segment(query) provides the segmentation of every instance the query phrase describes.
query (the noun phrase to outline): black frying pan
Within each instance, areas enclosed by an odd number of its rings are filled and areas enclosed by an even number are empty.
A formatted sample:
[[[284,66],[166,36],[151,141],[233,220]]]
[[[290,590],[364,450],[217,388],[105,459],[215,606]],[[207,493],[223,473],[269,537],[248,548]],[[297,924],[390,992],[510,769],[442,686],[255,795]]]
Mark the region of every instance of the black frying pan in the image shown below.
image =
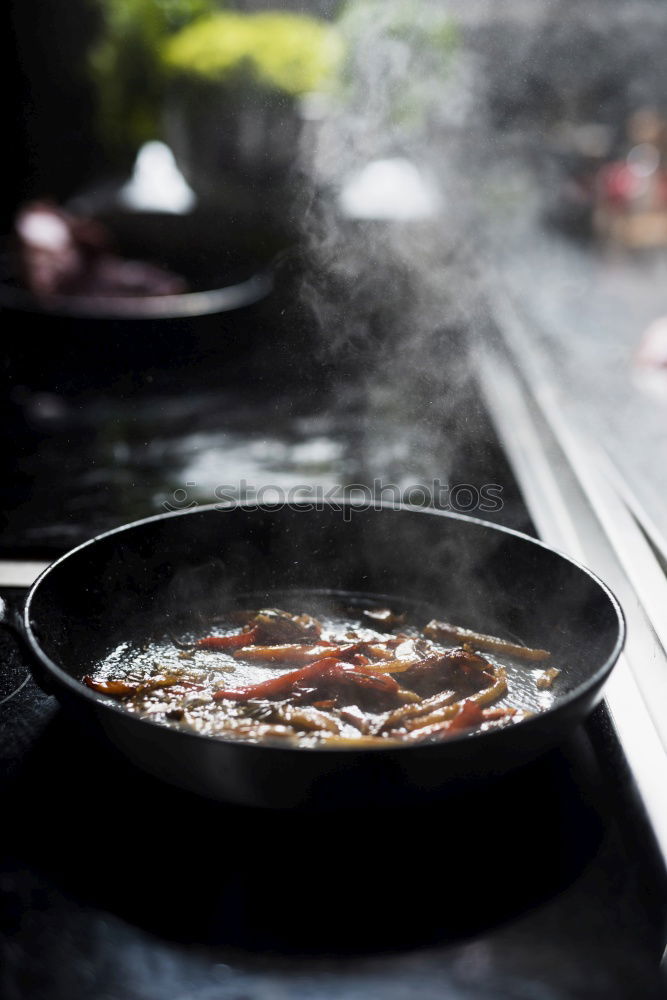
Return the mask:
[[[403,506],[318,505],[306,502],[268,511],[244,504],[200,508],[151,518],[108,532],[68,553],[45,571],[29,592],[22,624],[37,681],[143,769],[169,782],[216,799],[263,806],[393,803],[437,795],[461,780],[501,772],[530,759],[559,741],[599,700],[603,684],[623,647],[624,625],[621,609],[608,588],[586,569],[529,537],[464,516]],[[263,746],[201,736],[136,718],[79,682],[95,662],[124,638],[134,639],[205,624],[238,593],[257,593],[272,604],[272,595],[288,590],[381,594],[398,604],[427,604],[452,622],[550,649],[561,670],[551,709],[506,729],[426,745],[352,750]]]

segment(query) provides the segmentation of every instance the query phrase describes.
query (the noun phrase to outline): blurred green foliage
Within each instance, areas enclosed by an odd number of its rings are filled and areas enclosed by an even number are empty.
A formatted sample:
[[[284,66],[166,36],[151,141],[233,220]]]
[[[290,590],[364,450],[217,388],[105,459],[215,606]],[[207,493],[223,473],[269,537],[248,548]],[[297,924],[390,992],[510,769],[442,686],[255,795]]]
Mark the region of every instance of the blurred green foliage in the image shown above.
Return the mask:
[[[422,0],[348,0],[341,11],[340,20],[357,33],[363,33],[371,24],[386,37],[394,37],[403,41],[410,41],[422,51],[425,47],[443,54],[447,54],[458,39],[458,30],[450,14],[443,5]]]
[[[103,23],[101,36],[90,52],[90,64],[98,95],[99,132],[102,138],[110,148],[131,153],[143,142],[159,136],[159,111],[165,84],[165,69],[160,55],[166,38],[202,16],[208,15],[220,5],[212,0],[92,0],[101,11]]]
[[[341,77],[341,96],[348,107],[368,107],[371,101],[378,127],[404,126],[409,129],[422,127],[434,104],[440,101],[444,92],[443,84],[451,73],[453,57],[460,47],[459,30],[450,13],[441,5],[423,0],[348,0],[340,13],[339,26],[346,50],[346,59]]]
[[[101,10],[103,21],[102,35],[92,49],[90,59],[99,97],[99,128],[109,148],[127,160],[145,140],[161,137],[161,117],[167,90],[175,82],[226,83],[269,90],[292,97],[316,90],[337,88],[339,97],[348,107],[372,101],[383,105],[385,121],[417,124],[427,113],[438,83],[448,74],[458,41],[456,26],[440,6],[424,0],[348,0],[335,24],[302,14],[274,11],[246,13],[228,8],[224,0],[89,0]]]
[[[222,81],[242,78],[247,82],[258,84],[294,96],[328,86],[334,78],[342,57],[341,41],[336,29],[323,21],[304,15],[274,12],[243,14],[231,11],[218,13],[199,20],[168,40],[164,48],[164,62],[170,71],[209,81]]]
[[[340,63],[342,48],[336,28],[311,16],[279,12],[245,13],[221,10],[218,0],[92,0],[102,9],[103,31],[89,58],[98,93],[99,125],[102,138],[111,149],[129,154],[145,141],[160,137],[161,110],[167,84],[176,75],[207,81],[238,81],[245,85],[255,84],[295,96],[326,85]]]

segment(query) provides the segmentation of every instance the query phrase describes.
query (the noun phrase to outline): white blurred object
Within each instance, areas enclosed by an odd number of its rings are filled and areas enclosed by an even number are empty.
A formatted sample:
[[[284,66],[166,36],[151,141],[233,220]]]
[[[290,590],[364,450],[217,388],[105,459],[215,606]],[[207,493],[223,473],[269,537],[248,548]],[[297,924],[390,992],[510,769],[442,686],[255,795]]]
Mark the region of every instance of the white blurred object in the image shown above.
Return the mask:
[[[339,203],[345,217],[356,219],[407,221],[433,217],[440,205],[440,196],[434,185],[421,172],[415,164],[403,157],[371,161],[345,183],[340,194]]]
[[[660,163],[660,154],[658,149],[653,145],[649,143],[642,143],[633,147],[627,155],[626,160],[629,167],[635,175],[642,178],[646,178],[652,176],[658,170]]]
[[[151,141],[143,145],[138,152],[131,177],[121,190],[120,199],[124,204],[136,210],[170,212],[176,214],[184,214],[196,206],[196,196],[179,170],[171,149],[165,144],[159,141]]]
[[[17,233],[24,243],[32,247],[42,248],[54,252],[64,252],[72,242],[66,222],[49,209],[44,211],[36,209],[28,213],[19,214],[16,225]]]
[[[660,317],[651,322],[646,329],[642,337],[635,359],[634,380],[640,389],[663,402],[667,401],[667,317]]]
[[[638,350],[636,359],[638,364],[658,368],[667,368],[667,317],[660,317],[649,324],[644,333]]]

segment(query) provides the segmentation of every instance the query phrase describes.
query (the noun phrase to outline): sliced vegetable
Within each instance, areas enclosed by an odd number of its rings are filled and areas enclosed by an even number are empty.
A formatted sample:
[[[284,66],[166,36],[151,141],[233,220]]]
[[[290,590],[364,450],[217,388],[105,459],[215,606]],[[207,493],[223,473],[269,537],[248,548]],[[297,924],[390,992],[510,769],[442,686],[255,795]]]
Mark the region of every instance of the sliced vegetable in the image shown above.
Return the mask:
[[[259,662],[296,665],[304,665],[328,656],[336,657],[340,654],[340,650],[330,642],[320,642],[316,645],[305,644],[288,644],[268,646],[244,646],[234,652],[234,657],[251,662]]]
[[[257,628],[245,630],[235,634],[224,636],[209,636],[198,640],[195,644],[196,648],[221,651],[232,651],[250,645],[254,642],[258,632]]]
[[[560,675],[561,671],[554,667],[545,670],[540,673],[536,680],[536,685],[538,689],[548,689],[552,687],[555,680]]]
[[[455,641],[465,644],[469,644],[476,648],[483,649],[496,652],[517,658],[533,661],[541,661],[549,658],[551,654],[547,650],[528,647],[493,636],[484,634],[436,620],[432,620],[423,629],[424,635],[437,641]]]

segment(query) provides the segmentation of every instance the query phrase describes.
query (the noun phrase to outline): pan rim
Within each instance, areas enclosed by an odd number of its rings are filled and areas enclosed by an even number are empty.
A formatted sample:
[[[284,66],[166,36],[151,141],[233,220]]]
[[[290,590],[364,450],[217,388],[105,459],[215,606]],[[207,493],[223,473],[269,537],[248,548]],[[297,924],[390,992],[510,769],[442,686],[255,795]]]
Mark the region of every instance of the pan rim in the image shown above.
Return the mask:
[[[251,749],[262,753],[339,755],[349,760],[350,755],[391,754],[401,751],[443,752],[444,748],[458,746],[474,738],[476,747],[491,740],[499,742],[517,730],[513,727],[472,734],[466,732],[428,744],[411,743],[372,747],[285,746],[250,742],[244,740],[204,734],[165,726],[159,722],[133,715],[115,703],[106,701],[56,664],[41,647],[31,623],[31,608],[40,586],[62,563],[98,542],[150,524],[180,517],[234,510],[256,511],[257,505],[249,500],[203,505],[151,516],[130,522],[96,535],[65,553],[48,566],[33,583],[26,598],[22,618],[24,633],[32,653],[51,674],[74,695],[82,698],[98,709],[137,724],[145,724],[163,733],[167,732],[176,737]],[[615,614],[617,626],[617,635],[612,651],[592,675],[576,686],[556,704],[518,723],[519,728],[532,730],[547,717],[552,719],[568,710],[575,703],[600,690],[617,661],[624,647],[627,630],[625,618],[621,605],[610,587],[594,572],[562,551],[520,531],[461,513],[388,501],[376,501],[371,509],[445,517],[451,520],[473,524],[536,546],[565,560],[592,580],[605,594]],[[323,504],[323,509],[367,509],[363,502],[350,499]],[[290,506],[312,509],[312,501],[296,500]]]

